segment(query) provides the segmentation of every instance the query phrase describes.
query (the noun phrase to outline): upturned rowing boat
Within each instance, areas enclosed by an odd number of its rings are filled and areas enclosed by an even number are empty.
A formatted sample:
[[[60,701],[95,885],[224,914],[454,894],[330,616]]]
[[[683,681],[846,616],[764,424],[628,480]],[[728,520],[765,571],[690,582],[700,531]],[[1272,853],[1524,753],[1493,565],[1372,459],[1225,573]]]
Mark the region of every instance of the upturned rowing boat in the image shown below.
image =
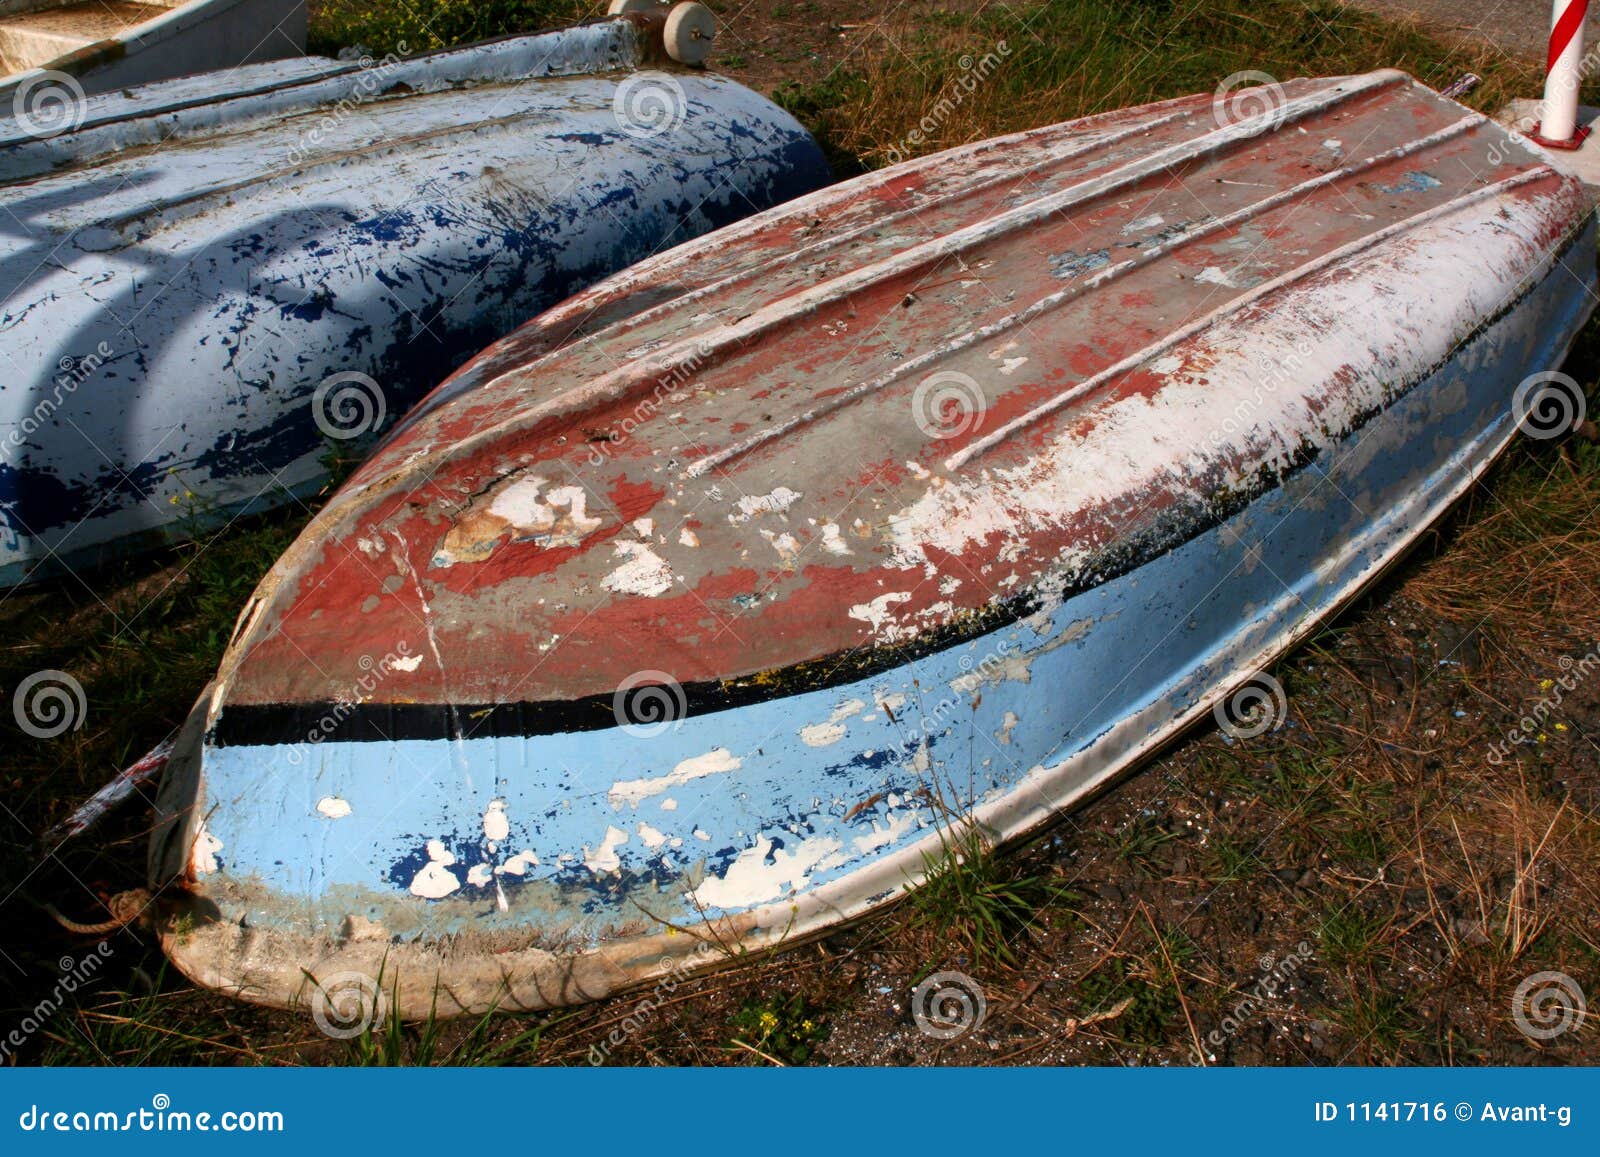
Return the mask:
[[[167,772],[151,875],[189,917],[164,937],[171,958],[197,982],[275,1005],[309,998],[309,983],[381,978],[401,1014],[567,1004],[802,938],[871,912],[917,881],[958,823],[999,841],[1026,835],[1139,761],[1322,622],[1405,550],[1515,436],[1519,382],[1557,368],[1594,301],[1596,240],[1591,195],[1522,140],[1396,72],[1286,83],[1245,115],[1208,96],[1170,101],[988,141],[863,176],[669,252],[578,295],[488,350],[428,398],[318,516],[258,588]]]
[[[575,291],[661,249],[818,187],[831,178],[819,149],[799,124],[769,101],[723,77],[677,68],[664,53],[662,20],[647,14],[405,59],[276,62],[90,98],[75,129],[54,133],[0,121],[0,202],[11,225],[0,238],[0,334],[9,370],[0,380],[0,586],[51,576],[200,532],[317,490],[327,479],[327,449],[376,432],[479,349]]]

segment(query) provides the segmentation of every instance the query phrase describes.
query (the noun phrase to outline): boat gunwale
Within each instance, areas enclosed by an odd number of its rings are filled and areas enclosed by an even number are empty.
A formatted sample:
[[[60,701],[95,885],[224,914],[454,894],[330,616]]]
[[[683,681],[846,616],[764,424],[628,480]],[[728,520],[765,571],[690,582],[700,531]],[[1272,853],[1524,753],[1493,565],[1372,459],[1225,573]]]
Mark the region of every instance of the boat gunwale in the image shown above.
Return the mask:
[[[538,80],[607,75],[636,69],[649,58],[636,21],[604,17],[523,33],[509,34],[467,44],[432,49],[402,58],[399,64],[424,68],[448,57],[469,57],[499,45],[607,25],[619,25],[633,30],[633,43],[617,46],[631,53],[634,61],[600,69],[589,68],[501,78],[469,75],[438,82],[438,88],[395,93],[393,87],[406,81],[401,77],[369,99],[368,103],[497,84],[519,85]],[[287,80],[265,81],[246,90],[223,92],[145,108],[131,108],[84,119],[72,132],[82,134],[133,122],[172,117],[199,109],[221,109],[239,102],[286,94],[311,86],[341,80],[370,71],[367,63],[326,58],[329,67]],[[64,159],[51,169],[25,176],[0,178],[0,188],[13,183],[34,181],[84,165],[104,163],[107,158],[134,153],[141,148],[175,139],[169,134],[157,142],[138,142]],[[312,102],[265,110],[259,119],[273,122],[312,113],[351,97],[342,91]],[[0,157],[8,149],[19,149],[50,142],[24,132],[6,136],[0,123]],[[202,126],[196,134],[198,141],[237,125],[240,131],[250,131],[256,118],[249,117]],[[136,90],[193,81],[199,73],[132,86]],[[14,77],[0,77],[0,95]],[[89,101],[117,96],[109,93],[92,96]],[[704,70],[677,68],[681,72],[697,74]],[[268,65],[283,61],[255,62]]]

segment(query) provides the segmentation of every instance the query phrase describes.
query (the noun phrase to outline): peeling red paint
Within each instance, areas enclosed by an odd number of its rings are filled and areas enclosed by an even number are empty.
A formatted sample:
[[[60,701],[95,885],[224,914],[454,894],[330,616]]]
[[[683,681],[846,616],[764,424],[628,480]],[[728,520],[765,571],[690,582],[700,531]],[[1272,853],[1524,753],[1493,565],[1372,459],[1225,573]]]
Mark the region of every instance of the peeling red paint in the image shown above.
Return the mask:
[[[234,702],[263,703],[330,698],[356,656],[417,632],[423,613],[446,669],[430,661],[376,691],[414,701],[536,699],[607,693],[635,670],[656,669],[683,680],[750,675],[937,628],[1038,582],[1049,569],[1152,532],[1197,500],[1175,481],[1184,469],[1224,490],[1286,465],[1296,443],[1198,443],[1120,493],[1073,474],[1070,446],[1117,433],[1133,453],[1207,431],[1173,428],[1162,412],[1173,386],[1236,371],[1248,352],[1219,335],[1288,308],[1314,315],[1348,285],[1382,293],[1381,267],[1411,243],[1401,235],[1344,264],[1291,277],[1304,264],[1499,180],[1540,170],[1531,152],[1490,167],[1480,124],[1289,203],[1252,211],[1267,194],[1327,172],[1323,141],[1341,138],[1350,165],[1462,124],[1461,107],[1398,81],[1281,128],[1085,198],[1077,210],[1025,216],[1040,199],[1115,180],[1149,156],[1217,131],[1207,98],[1129,111],[955,154],[922,169],[856,184],[685,248],[572,299],[470,363],[364,467],[309,531],[322,545],[280,565],[256,638],[230,689]],[[513,467],[592,494],[587,511],[604,523],[575,546],[504,542],[483,561],[436,568],[428,560],[466,501]],[[1551,173],[1499,195],[1527,209],[1529,263],[1558,238],[1584,206],[1575,186]],[[948,438],[917,422],[918,388],[934,373],[956,374],[982,392],[982,413]],[[1239,306],[1236,327],[1206,329],[1057,407],[1057,398],[1280,277],[1271,297]],[[1304,388],[1313,420],[1347,413],[1356,382],[1336,367]],[[410,543],[400,589],[382,591],[394,560],[350,549],[360,540]],[[1396,196],[1375,188],[1425,166],[1441,185]],[[1040,510],[1015,497],[1059,474],[1058,506]],[[940,541],[936,508],[972,526],[958,550]],[[994,226],[925,259],[903,257],[987,221]],[[1103,147],[1093,137],[1147,122],[1153,127]],[[1060,303],[1023,325],[1015,315],[1055,295]],[[1286,91],[1308,99],[1329,82],[1293,82]],[[1243,213],[1248,222],[1205,232],[1206,221]],[[331,613],[377,596],[377,606],[358,616]],[[947,399],[924,417],[949,417]],[[1133,413],[1149,432],[1124,429]]]

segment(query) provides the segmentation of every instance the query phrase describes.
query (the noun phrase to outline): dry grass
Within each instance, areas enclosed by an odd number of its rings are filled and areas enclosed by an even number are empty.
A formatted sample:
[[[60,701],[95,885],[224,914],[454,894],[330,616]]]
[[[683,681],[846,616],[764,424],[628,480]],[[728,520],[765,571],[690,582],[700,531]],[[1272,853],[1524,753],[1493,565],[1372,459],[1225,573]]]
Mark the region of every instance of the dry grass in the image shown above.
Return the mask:
[[[1513,62],[1489,46],[1446,47],[1414,25],[1384,21],[1331,2],[1291,0],[1212,0],[1198,16],[1194,5],[1162,2],[1134,5],[1106,0],[1075,0],[1043,6],[980,5],[975,17],[959,18],[920,6],[902,7],[857,35],[858,50],[824,83],[780,90],[780,98],[803,116],[836,155],[870,167],[1011,131],[1211,89],[1224,78],[1248,70],[1279,78],[1361,72],[1382,67],[1400,68],[1439,88],[1472,71],[1485,79],[1469,101],[1481,109],[1498,109],[1513,95],[1537,88],[1537,68]]]

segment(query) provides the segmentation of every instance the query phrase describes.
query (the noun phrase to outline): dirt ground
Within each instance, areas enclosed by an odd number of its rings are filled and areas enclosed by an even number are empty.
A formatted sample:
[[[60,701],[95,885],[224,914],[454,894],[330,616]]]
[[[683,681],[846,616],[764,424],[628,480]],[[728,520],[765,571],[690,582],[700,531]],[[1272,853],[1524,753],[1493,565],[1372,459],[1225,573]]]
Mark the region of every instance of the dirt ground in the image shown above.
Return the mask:
[[[1450,37],[1474,40],[1494,46],[1507,54],[1543,61],[1548,41],[1552,5],[1546,0],[1352,0],[1355,5],[1388,17],[1415,18],[1428,27]],[[1586,43],[1592,46],[1600,42],[1600,9],[1591,6],[1585,29]]]
[[[963,914],[907,903],[872,923],[707,978],[556,1014],[395,1028],[346,1043],[325,1038],[306,1017],[258,1010],[194,988],[167,972],[149,933],[135,927],[108,937],[116,961],[104,982],[54,1017],[14,1062],[138,1063],[981,1064],[1543,1064],[1600,1062],[1594,1021],[1546,1038],[1519,1029],[1514,996],[1529,978],[1554,972],[1600,994],[1600,445],[1579,440],[1519,445],[1455,513],[1355,607],[1273,670],[1286,692],[1277,727],[1247,740],[1204,727],[1027,847],[976,867],[986,885],[1022,891],[1031,901],[1004,957],[978,953],[962,930]],[[60,818],[80,786],[44,785],[23,765],[5,768],[4,828],[28,874],[0,911],[8,927],[0,970],[1,1028],[39,999],[34,977],[95,950],[96,939],[64,934],[33,903],[57,898],[76,915],[139,876],[146,817],[128,813],[102,833],[95,848],[41,872],[32,855],[42,823]],[[722,0],[717,67],[756,89],[815,85],[905,48],[904,23],[993,8],[998,0],[927,2]],[[0,627],[17,671],[70,651],[89,667],[114,664],[149,607],[188,596],[200,569],[186,556],[132,566],[82,589],[65,586],[0,599]],[[1362,2],[1387,12],[1412,8],[1440,30],[1534,55],[1543,36],[1514,39],[1533,0]],[[946,1041],[924,1031],[913,1014],[918,986],[942,973],[959,973],[984,1014],[972,1029]],[[1593,327],[1566,369],[1589,387],[1600,369],[1600,336]],[[241,605],[250,583],[214,596]],[[622,1040],[601,1059],[594,1049],[616,1034]]]

